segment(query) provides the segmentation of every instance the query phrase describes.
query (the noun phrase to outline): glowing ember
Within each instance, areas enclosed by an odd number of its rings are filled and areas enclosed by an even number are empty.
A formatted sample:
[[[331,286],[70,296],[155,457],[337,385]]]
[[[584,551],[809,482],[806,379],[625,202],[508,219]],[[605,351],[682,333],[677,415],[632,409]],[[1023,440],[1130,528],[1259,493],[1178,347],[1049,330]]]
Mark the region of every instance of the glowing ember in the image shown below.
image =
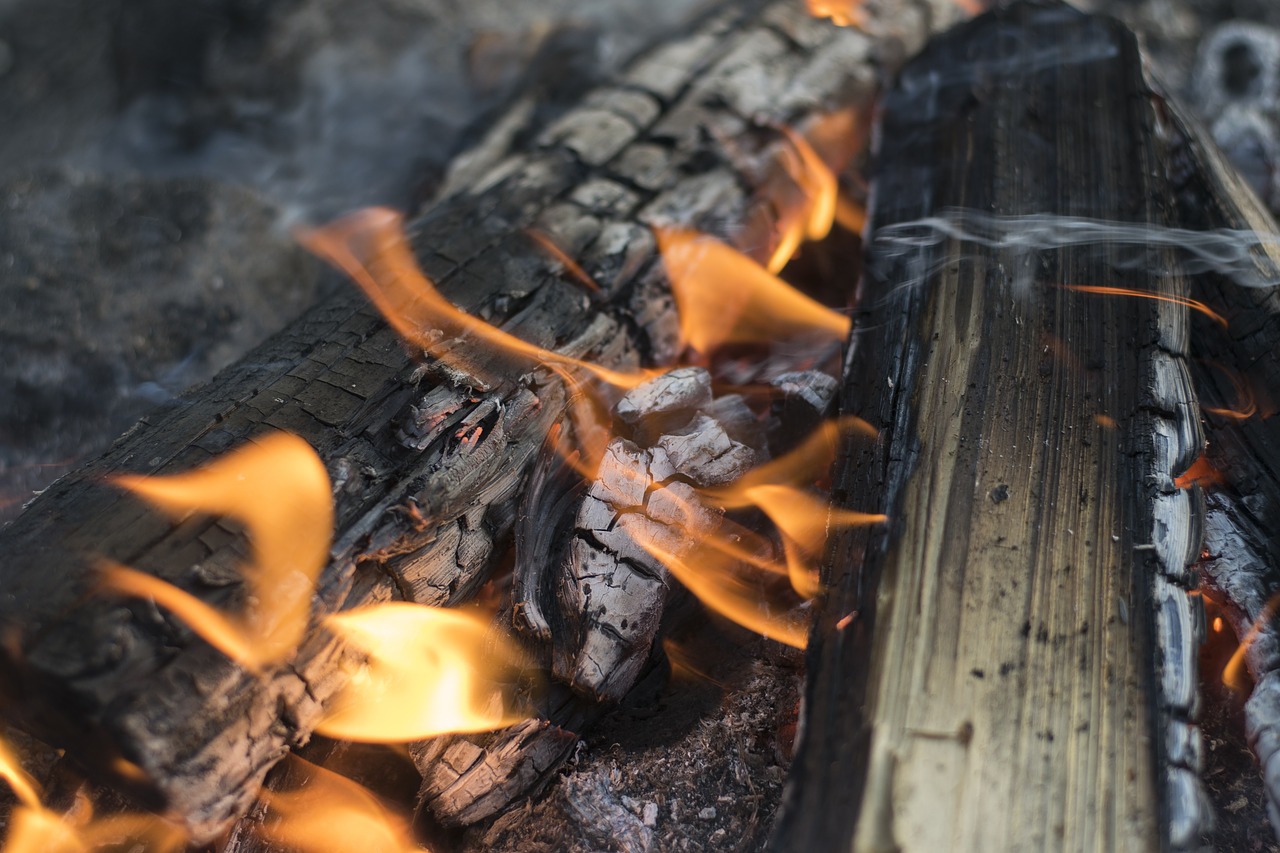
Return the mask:
[[[207,641],[244,666],[256,670],[285,658],[297,647],[306,630],[315,581],[326,562],[333,526],[333,508],[329,478],[321,460],[302,438],[278,432],[255,441],[194,471],[170,476],[120,476],[114,481],[175,518],[198,512],[238,519],[248,530],[252,560],[243,570],[250,597],[248,612],[236,618],[222,614],[192,596],[152,576],[109,563],[102,574],[104,587],[126,595],[150,597],[176,614]]]
[[[369,742],[403,742],[446,733],[485,731],[509,725],[528,716],[508,712],[501,696],[492,687],[492,679],[520,663],[520,653],[512,644],[494,635],[489,621],[471,613],[400,602],[393,602],[329,616],[324,625],[368,657],[352,674],[350,681],[332,701],[317,732],[339,739]]]
[[[649,372],[623,373],[559,354],[527,342],[470,315],[448,301],[419,268],[404,232],[402,215],[386,208],[370,208],[350,215],[322,228],[301,231],[298,238],[309,250],[347,273],[358,284],[403,340],[446,363],[467,372],[467,350],[453,345],[458,338],[468,337],[491,352],[500,352],[523,358],[534,364],[586,370],[603,382],[627,389],[649,379]]]
[[[820,304],[782,281],[742,253],[717,240],[685,229],[659,228],[655,231],[676,301],[684,343],[705,355],[724,345],[734,343],[768,343],[790,335],[805,333],[844,341],[852,325],[849,318]]]
[[[298,853],[345,853],[362,850],[390,853],[420,853],[424,849],[413,841],[407,820],[386,807],[369,791],[351,780],[292,757],[294,763],[305,767],[308,777],[307,782],[296,790],[280,793],[264,792],[263,797],[269,810],[261,831],[269,840]]]
[[[1120,296],[1145,298],[1182,305],[1205,315],[1223,328],[1228,328],[1228,321],[1202,302],[1185,297],[1163,294],[1140,290],[1105,286],[1087,285],[1061,284],[1060,288],[1078,292],[1109,296]]]

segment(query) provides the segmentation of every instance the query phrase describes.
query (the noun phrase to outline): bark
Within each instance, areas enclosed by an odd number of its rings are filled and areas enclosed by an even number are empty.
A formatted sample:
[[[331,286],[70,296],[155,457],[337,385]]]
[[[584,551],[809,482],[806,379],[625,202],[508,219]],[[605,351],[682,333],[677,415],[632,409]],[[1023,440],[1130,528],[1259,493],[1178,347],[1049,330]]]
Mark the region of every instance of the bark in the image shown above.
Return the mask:
[[[1203,622],[1189,566],[1200,550],[1199,493],[1173,483],[1203,444],[1186,361],[1189,321],[1181,303],[1076,292],[1060,285],[1102,285],[1184,297],[1191,265],[1173,228],[1182,225],[1155,108],[1133,37],[1116,22],[1043,2],[1013,5],[937,39],[909,64],[883,102],[866,262],[842,408],[883,428],[879,442],[849,443],[838,466],[836,504],[870,511],[868,496],[881,496],[889,526],[836,533],[828,552],[826,599],[812,640],[802,741],[774,841],[775,849],[937,850],[1191,849],[1207,820],[1198,781],[1197,650]]]
[[[343,651],[323,632],[314,632],[287,664],[258,678],[233,665],[155,605],[93,595],[95,558],[102,556],[151,572],[221,607],[234,609],[244,594],[234,570],[247,545],[241,532],[222,520],[196,517],[176,524],[103,482],[112,472],[162,473],[186,470],[272,429],[302,435],[322,455],[334,483],[337,530],[312,615],[398,597],[435,605],[459,601],[478,588],[508,538],[523,478],[551,424],[561,417],[565,392],[553,374],[511,371],[510,362],[454,341],[474,367],[466,374],[414,359],[361,296],[344,289],[208,384],[145,419],[102,458],[53,485],[1,534],[7,595],[0,601],[1,667],[7,714],[90,768],[182,819],[198,841],[216,835],[250,804],[266,772],[289,748],[304,743],[341,677],[332,660]],[[675,337],[670,301],[648,226],[657,223],[690,225],[730,234],[762,256],[769,246],[739,225],[768,220],[770,209],[749,199],[767,154],[783,143],[772,124],[797,122],[864,97],[871,78],[870,38],[808,19],[792,2],[734,4],[638,60],[616,84],[598,89],[541,133],[527,152],[509,154],[412,224],[411,237],[420,262],[448,298],[529,340],[612,366],[671,360]],[[528,227],[547,234],[603,286],[599,297],[590,297],[525,234]],[[142,782],[117,778],[117,756],[142,769]]]

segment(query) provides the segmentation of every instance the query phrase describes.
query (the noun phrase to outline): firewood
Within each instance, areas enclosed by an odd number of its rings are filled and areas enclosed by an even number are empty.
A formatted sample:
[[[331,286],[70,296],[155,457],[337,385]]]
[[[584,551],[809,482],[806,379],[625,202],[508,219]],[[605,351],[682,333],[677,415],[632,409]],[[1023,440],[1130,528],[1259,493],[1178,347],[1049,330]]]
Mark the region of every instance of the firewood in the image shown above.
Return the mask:
[[[105,482],[117,471],[148,474],[182,471],[273,429],[297,432],[321,454],[333,482],[337,529],[312,616],[397,597],[434,605],[461,601],[482,585],[509,537],[525,472],[552,424],[562,416],[566,393],[557,375],[458,340],[448,346],[468,357],[465,371],[428,359],[422,366],[361,296],[345,288],[205,386],[145,418],[104,457],[55,483],[1,533],[7,591],[0,605],[0,687],[7,716],[68,751],[70,758],[183,820],[196,841],[211,838],[248,807],[270,765],[306,739],[344,676],[332,663],[342,650],[326,632],[314,632],[290,661],[257,677],[234,664],[153,603],[96,595],[96,560],[103,556],[158,576],[219,607],[234,610],[245,598],[235,567],[247,546],[242,531],[224,520],[197,516],[176,523]],[[749,198],[764,162],[786,143],[776,129],[865,98],[873,75],[870,37],[813,20],[788,2],[729,4],[688,33],[642,56],[615,85],[599,88],[537,136],[530,150],[510,154],[412,223],[410,233],[419,261],[447,298],[523,337],[616,368],[671,360],[676,340],[670,295],[654,251],[653,223],[703,227],[733,236],[742,222],[772,215],[770,205]],[[603,287],[599,296],[586,293],[525,230],[544,233]],[[902,31],[918,41],[921,21],[908,15]],[[755,242],[743,246],[763,257],[771,247]]]
[[[1204,628],[1191,565],[1200,553],[1199,491],[1175,487],[1203,446],[1189,364],[1188,276],[1215,265],[1239,277],[1234,288],[1268,279],[1267,252],[1202,253],[1175,199],[1189,171],[1215,188],[1206,196],[1239,213],[1243,202],[1205,163],[1171,148],[1132,35],[1115,22],[1052,3],[1014,4],[942,35],[907,66],[881,106],[867,257],[841,406],[884,430],[875,448],[849,442],[837,470],[837,504],[866,508],[868,496],[882,496],[889,526],[836,532],[828,552],[825,601],[812,644],[802,741],[774,841],[777,850],[1195,849],[1209,819],[1198,782],[1197,647]],[[1251,248],[1247,235],[1219,235],[1219,248]]]
[[[1280,232],[1271,216],[1224,161],[1199,125],[1169,100],[1166,104],[1173,148],[1179,162],[1198,165],[1174,174],[1180,215],[1187,224],[1210,234],[1223,229],[1243,236],[1245,274],[1211,270],[1191,280],[1191,295],[1222,313],[1231,322],[1227,331],[1198,314],[1191,318],[1190,372],[1200,397],[1207,441],[1204,471],[1187,473],[1206,494],[1204,551],[1198,566],[1206,593],[1223,606],[1238,638],[1244,643],[1243,661],[1254,684],[1244,711],[1248,738],[1261,768],[1273,830],[1280,836],[1280,717],[1280,598],[1280,545],[1272,531],[1276,508],[1280,506],[1280,423],[1274,389],[1280,386],[1280,360],[1274,343],[1280,335]],[[1234,680],[1233,689],[1245,689],[1243,671],[1223,673]]]

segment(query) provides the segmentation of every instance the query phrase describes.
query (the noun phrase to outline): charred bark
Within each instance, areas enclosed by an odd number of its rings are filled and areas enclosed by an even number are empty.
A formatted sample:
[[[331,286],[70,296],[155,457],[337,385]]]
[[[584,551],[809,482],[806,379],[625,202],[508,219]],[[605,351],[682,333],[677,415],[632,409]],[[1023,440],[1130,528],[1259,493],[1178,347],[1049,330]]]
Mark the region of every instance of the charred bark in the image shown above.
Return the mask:
[[[338,527],[312,616],[396,597],[440,605],[462,600],[482,584],[511,530],[523,478],[551,424],[561,417],[566,392],[551,373],[512,374],[499,356],[467,349],[472,370],[465,375],[428,360],[424,371],[362,297],[343,289],[215,380],[145,419],[101,459],[54,484],[0,535],[7,593],[0,603],[4,711],[90,768],[184,820],[196,840],[212,837],[249,806],[269,766],[306,739],[342,676],[332,663],[341,650],[324,632],[313,632],[290,662],[258,678],[231,663],[154,604],[95,596],[94,559],[103,556],[153,573],[221,608],[235,609],[245,593],[234,569],[246,546],[242,532],[219,519],[195,517],[176,524],[103,482],[113,472],[161,473],[185,470],[272,429],[297,432],[321,454],[333,483]],[[730,233],[749,251],[767,252],[762,235],[738,230],[746,221],[768,221],[769,208],[750,199],[768,153],[783,142],[774,128],[864,98],[872,76],[869,37],[813,20],[789,2],[732,4],[691,32],[643,56],[613,85],[599,88],[537,136],[529,151],[494,156],[492,145],[466,186],[413,222],[410,234],[420,263],[445,294],[463,307],[539,344],[615,367],[672,358],[675,317],[648,226],[664,222]],[[599,297],[589,296],[527,236],[530,227],[548,235],[603,286]],[[121,779],[119,757],[141,770]]]
[[[841,406],[884,429],[874,448],[850,443],[838,468],[836,502],[866,508],[867,495],[882,495],[889,528],[838,532],[828,551],[826,600],[812,640],[803,739],[774,841],[776,849],[928,850],[933,849],[1190,849],[1208,820],[1198,783],[1197,648],[1203,619],[1191,569],[1201,538],[1200,492],[1174,486],[1202,446],[1188,363],[1187,279],[1197,260],[1187,255],[1172,158],[1133,36],[1111,19],[1083,15],[1060,3],[1014,4],[943,35],[908,65],[884,101],[877,143],[867,259]],[[1175,301],[1079,291],[1080,285],[1132,289]]]

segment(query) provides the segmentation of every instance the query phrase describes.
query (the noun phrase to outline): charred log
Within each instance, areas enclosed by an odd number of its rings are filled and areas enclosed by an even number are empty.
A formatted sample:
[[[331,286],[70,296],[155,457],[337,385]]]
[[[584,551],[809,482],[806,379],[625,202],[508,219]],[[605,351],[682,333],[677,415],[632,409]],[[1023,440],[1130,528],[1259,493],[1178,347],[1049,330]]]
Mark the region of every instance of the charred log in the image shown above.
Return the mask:
[[[502,356],[467,349],[468,340],[452,342],[472,367],[463,373],[428,360],[424,370],[364,299],[344,289],[209,384],[145,419],[104,457],[53,485],[1,534],[7,594],[0,604],[5,712],[105,778],[130,785],[153,804],[181,817],[197,840],[211,837],[247,808],[267,771],[289,748],[305,743],[326,701],[343,679],[331,661],[342,651],[323,631],[312,634],[289,663],[259,677],[238,668],[153,604],[95,596],[94,560],[104,556],[154,574],[222,608],[235,609],[245,594],[234,567],[247,546],[242,531],[218,519],[194,517],[175,524],[103,482],[115,472],[160,473],[187,469],[267,431],[288,430],[303,436],[324,458],[334,486],[337,531],[312,616],[397,597],[436,605],[460,601],[480,586],[513,527],[515,497],[550,425],[561,417],[566,393],[555,375],[535,370],[515,376]],[[724,233],[769,212],[749,199],[770,150],[784,143],[773,128],[864,97],[871,78],[870,39],[807,18],[793,3],[731,5],[688,34],[644,55],[615,85],[595,90],[536,137],[529,150],[489,159],[477,178],[412,223],[411,235],[420,263],[445,294],[463,307],[537,343],[613,366],[668,362],[675,338],[670,299],[648,227],[656,223],[697,225]],[[531,227],[547,235],[603,286],[599,297],[588,296],[526,233]],[[737,240],[762,255],[769,247],[760,233]],[[131,783],[115,771],[134,766]],[[731,154],[717,140],[736,140]]]
[[[803,739],[775,840],[775,849],[1191,849],[1208,821],[1196,774],[1198,758],[1196,653],[1202,618],[1190,566],[1200,550],[1199,492],[1174,486],[1202,448],[1188,365],[1187,277],[1194,269],[1171,229],[1183,227],[1156,110],[1133,36],[1111,19],[1085,16],[1059,3],[1018,4],[975,20],[938,39],[909,64],[883,102],[864,277],[841,407],[884,429],[874,450],[850,443],[838,468],[836,503],[865,506],[868,495],[882,495],[890,528],[838,532],[828,552],[827,597],[812,640]],[[1156,298],[1083,291],[1081,286],[1128,289]]]

